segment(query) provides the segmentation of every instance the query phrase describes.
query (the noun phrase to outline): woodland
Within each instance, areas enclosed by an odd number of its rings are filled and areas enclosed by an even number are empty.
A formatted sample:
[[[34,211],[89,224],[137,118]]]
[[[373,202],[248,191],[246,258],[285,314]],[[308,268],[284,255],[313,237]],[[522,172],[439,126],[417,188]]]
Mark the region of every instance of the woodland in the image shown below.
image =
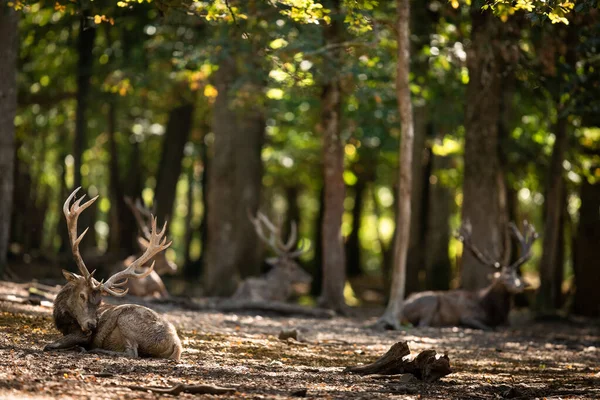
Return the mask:
[[[596,398],[600,397],[600,153],[600,3],[596,0],[129,0],[102,2],[90,0],[0,0],[0,398],[138,398],[216,396],[224,398]],[[181,341],[181,358],[161,359],[94,353],[88,344],[46,352],[63,333],[56,318],[61,291],[80,279],[103,293],[104,306],[135,304],[156,311]],[[115,277],[130,278],[126,291]]]

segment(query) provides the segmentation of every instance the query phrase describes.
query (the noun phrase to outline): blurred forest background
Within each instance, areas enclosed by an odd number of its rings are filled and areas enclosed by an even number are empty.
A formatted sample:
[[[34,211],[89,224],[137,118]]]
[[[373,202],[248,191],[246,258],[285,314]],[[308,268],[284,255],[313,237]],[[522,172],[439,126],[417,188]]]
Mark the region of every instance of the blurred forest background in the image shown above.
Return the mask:
[[[299,262],[314,276],[309,302],[321,292],[324,265],[337,271],[344,284],[345,301],[352,305],[384,302],[389,290],[395,228],[400,123],[395,84],[397,54],[395,2],[367,0],[171,1],[68,2],[11,0],[1,2],[0,19],[0,272],[6,279],[55,278],[71,258],[61,205],[74,187],[83,186],[87,195],[101,197],[80,219],[80,225],[93,227],[82,245],[88,265],[113,263],[137,252],[135,220],[123,197],[141,198],[163,222],[167,218],[173,244],[166,255],[179,266],[175,276],[165,278],[172,294],[230,295],[239,279],[264,272],[265,247],[261,246],[247,215],[259,209],[276,220],[299,221],[299,235],[312,245]],[[582,315],[599,316],[600,294],[600,20],[595,1],[560,2],[540,12],[540,1],[476,1],[412,0],[410,88],[414,112],[413,195],[406,287],[407,294],[425,289],[476,288],[487,285],[490,272],[466,254],[461,260],[462,246],[452,235],[464,218],[472,223],[475,243],[500,260],[519,255],[506,230],[508,222],[532,221],[540,234],[534,257],[522,270],[534,293],[539,311],[572,310]],[[326,201],[344,208],[325,210]]]

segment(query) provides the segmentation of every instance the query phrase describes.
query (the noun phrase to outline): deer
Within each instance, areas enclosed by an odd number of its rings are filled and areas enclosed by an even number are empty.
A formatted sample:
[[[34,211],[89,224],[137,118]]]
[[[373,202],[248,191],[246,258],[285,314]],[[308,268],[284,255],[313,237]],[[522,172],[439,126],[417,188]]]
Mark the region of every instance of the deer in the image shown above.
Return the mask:
[[[421,327],[463,326],[476,329],[489,330],[507,322],[510,309],[512,295],[522,293],[525,288],[525,284],[518,274],[518,268],[531,257],[531,248],[538,236],[534,226],[524,221],[522,234],[513,222],[509,224],[512,235],[518,240],[520,248],[520,257],[511,264],[505,265],[479,250],[471,241],[471,226],[468,221],[458,230],[457,237],[470,252],[484,265],[496,269],[491,283],[486,287],[477,291],[460,290],[438,291],[429,291],[412,294],[405,301],[402,320]]]
[[[281,224],[277,226],[259,211],[256,217],[249,216],[251,222],[258,237],[271,248],[276,255],[265,260],[272,267],[265,275],[258,277],[251,277],[242,281],[231,299],[251,302],[274,301],[285,302],[293,295],[295,284],[310,284],[313,278],[294,260],[310,250],[310,246],[304,247],[297,244],[297,227],[295,221],[291,221],[290,233],[287,242],[283,242]],[[264,229],[268,230],[268,237]]]
[[[182,345],[174,326],[154,311],[146,307],[132,304],[111,305],[102,303],[102,297],[108,295],[119,297],[125,296],[129,289],[125,287],[130,278],[141,279],[149,275],[154,269],[154,262],[146,269],[138,272],[140,268],[171,245],[165,236],[167,224],[157,231],[157,219],[153,218],[145,251],[125,269],[114,274],[105,281],[99,281],[94,278],[95,270],[90,273],[80,253],[79,245],[90,227],[85,229],[81,235],[77,235],[77,223],[79,215],[98,199],[98,195],[81,205],[85,195],[71,203],[80,188],[76,188],[63,204],[63,211],[67,224],[72,253],[80,275],[62,269],[63,275],[67,281],[57,295],[53,307],[53,317],[55,326],[63,335],[60,339],[45,346],[44,351],[78,348],[82,351],[113,355],[123,355],[134,358],[141,357],[161,358],[179,360],[182,352]]]
[[[147,262],[155,262],[155,268],[149,275],[143,278],[129,281],[127,285],[130,294],[135,296],[144,297],[151,296],[157,298],[168,298],[169,294],[160,276],[164,274],[174,274],[177,270],[177,265],[167,259],[165,252],[160,252],[152,259]],[[153,218],[151,211],[143,205],[139,199],[136,199],[135,204],[130,197],[125,196],[124,200],[134,216],[139,230],[142,235],[137,238],[138,244],[142,253],[146,250],[148,246],[150,235],[150,228]],[[137,257],[133,255],[116,264],[111,268],[111,272],[115,273],[129,266]],[[143,268],[148,265],[142,265]]]

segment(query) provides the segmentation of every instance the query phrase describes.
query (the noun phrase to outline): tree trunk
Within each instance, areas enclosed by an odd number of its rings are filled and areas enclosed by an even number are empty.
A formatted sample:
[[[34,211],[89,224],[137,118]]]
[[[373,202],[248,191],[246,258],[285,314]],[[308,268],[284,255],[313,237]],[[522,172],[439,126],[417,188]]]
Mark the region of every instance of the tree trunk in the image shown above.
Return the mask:
[[[451,164],[451,160],[449,156],[439,156],[432,153],[430,155],[431,173],[431,178],[429,182],[428,210],[427,215],[427,235],[426,237],[427,249],[425,256],[425,263],[427,274],[427,290],[448,290],[451,278],[451,265],[449,257],[450,225],[449,225],[453,202],[452,191],[447,187],[443,186],[439,180],[432,174],[436,171],[452,168]]]
[[[349,277],[357,277],[362,273],[361,262],[361,251],[360,236],[361,220],[364,202],[364,194],[368,183],[363,179],[365,178],[359,176],[357,181],[353,188],[354,206],[352,212],[352,230],[346,240],[345,247],[347,262],[347,273]]]
[[[397,231],[394,246],[394,266],[392,276],[392,283],[390,296],[387,307],[377,324],[386,328],[399,329],[405,291],[406,265],[410,232],[411,210],[412,172],[413,165],[412,161],[414,133],[412,107],[409,84],[410,64],[410,0],[397,0],[397,18],[398,52],[396,86],[397,97],[400,117],[402,122],[399,155],[398,212],[396,223]]]
[[[576,287],[573,310],[575,314],[596,318],[600,316],[600,273],[598,273],[598,246],[600,242],[600,180],[592,184],[585,179],[581,185],[580,193],[581,205],[579,211],[579,221],[575,243],[573,247],[575,282]]]
[[[322,229],[324,218],[324,201],[325,191],[323,185],[319,191],[319,208],[317,217],[315,221],[314,230],[315,235],[314,240],[315,245],[313,259],[311,263],[313,267],[313,279],[311,287],[311,294],[316,297],[320,296],[322,287],[323,273],[322,261],[323,259],[323,233]]]
[[[547,186],[545,204],[546,215],[544,223],[542,256],[540,260],[540,285],[537,304],[538,312],[542,314],[554,313],[554,306],[558,301],[560,294],[561,288],[557,287],[555,277],[557,273],[556,269],[563,267],[558,262],[558,250],[564,186],[563,169],[563,163],[568,145],[567,118],[560,115],[555,128],[555,141],[552,153],[547,179]]]
[[[425,241],[426,230],[425,227],[426,216],[428,212],[426,199],[429,177],[424,175],[424,158],[425,142],[427,130],[427,111],[425,106],[421,106],[416,108],[414,112],[414,139],[412,169],[412,189],[410,234],[407,260],[406,283],[406,295],[415,292],[421,291],[424,285],[420,278],[425,269],[425,255],[428,247]]]
[[[187,211],[184,241],[184,268],[191,264],[190,250],[196,228],[193,223],[194,215],[194,188],[196,184],[194,174],[194,165],[192,162],[187,172],[187,185],[188,189],[186,195],[186,201]]]
[[[285,187],[285,194],[287,205],[286,222],[283,228],[284,238],[288,238],[291,230],[291,226],[292,222],[296,223],[298,229],[299,229],[300,219],[300,209],[298,203],[298,199],[300,192],[300,187],[297,185],[294,185]],[[300,235],[298,232],[298,240],[300,240]]]
[[[2,3],[0,9],[0,63],[0,169],[0,217],[0,278],[3,274],[9,245],[14,179],[13,171],[15,160],[15,133],[14,120],[17,108],[17,73],[18,35],[18,20],[16,12]]]
[[[204,214],[208,224],[208,237],[203,269],[204,275],[203,282],[208,295],[229,295],[235,290],[239,277],[258,273],[260,269],[258,249],[258,238],[248,217],[248,213],[255,214],[259,206],[262,174],[261,153],[265,122],[261,110],[250,105],[241,110],[235,109],[232,101],[235,93],[231,90],[240,74],[236,66],[236,60],[230,57],[222,59],[219,69],[215,75],[215,82],[218,92],[213,111],[213,130],[215,138],[211,163],[208,173],[208,207],[211,212]],[[255,93],[260,92],[257,84],[245,89]]]
[[[495,259],[500,260],[503,253],[504,235],[505,229],[502,225],[503,218],[501,206],[501,181],[502,177],[499,157],[498,134],[498,121],[500,113],[500,100],[502,92],[501,79],[502,66],[498,52],[499,32],[503,23],[490,12],[482,12],[479,5],[473,4],[471,8],[472,27],[471,46],[467,52],[467,63],[469,70],[469,81],[467,89],[467,102],[466,106],[463,199],[462,218],[464,222],[469,221],[472,227],[474,245]],[[477,289],[489,285],[488,276],[490,272],[469,252],[462,252],[461,286],[466,289]]]
[[[159,221],[164,221],[172,219],[173,207],[176,195],[176,188],[181,172],[185,145],[188,140],[192,128],[193,120],[193,112],[194,108],[193,104],[188,103],[176,107],[170,111],[164,139],[162,145],[162,153],[156,180],[156,188],[154,194],[154,205],[156,216]]]
[[[81,169],[83,152],[86,138],[87,126],[86,113],[88,108],[88,104],[93,64],[93,50],[96,34],[96,30],[94,26],[90,25],[89,20],[91,16],[89,11],[83,9],[80,18],[79,34],[77,44],[78,55],[77,76],[77,105],[75,127],[75,135],[73,145],[74,171],[74,188],[82,186]]]

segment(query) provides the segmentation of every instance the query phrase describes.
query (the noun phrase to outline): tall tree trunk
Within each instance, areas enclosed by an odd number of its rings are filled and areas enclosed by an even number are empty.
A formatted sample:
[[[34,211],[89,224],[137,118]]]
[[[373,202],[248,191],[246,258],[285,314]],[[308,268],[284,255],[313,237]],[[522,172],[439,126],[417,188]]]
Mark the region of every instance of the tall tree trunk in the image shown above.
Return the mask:
[[[347,263],[347,273],[349,277],[354,277],[358,276],[362,273],[361,262],[361,254],[360,233],[362,213],[364,206],[364,194],[367,187],[367,183],[364,179],[364,177],[359,176],[357,181],[353,188],[354,206],[352,212],[352,230],[346,240],[345,247]]]
[[[573,245],[574,262],[575,284],[576,288],[574,300],[574,313],[595,318],[600,317],[600,273],[598,273],[598,246],[600,242],[600,182],[590,183],[585,179],[581,185],[580,193],[581,205],[579,211],[579,220],[575,244]]]
[[[0,277],[2,276],[6,263],[10,234],[10,226],[12,210],[13,188],[13,171],[15,159],[15,133],[14,120],[17,108],[17,84],[18,24],[17,13],[2,2],[0,6],[0,118],[0,172],[0,219]]]
[[[406,283],[406,295],[423,289],[423,282],[420,281],[420,276],[425,270],[425,255],[428,247],[425,241],[426,230],[425,227],[425,217],[428,213],[426,198],[429,177],[424,175],[424,158],[425,142],[427,131],[427,111],[425,105],[414,109],[414,140],[412,166],[411,216],[409,246],[407,260]]]
[[[410,0],[397,0],[397,18],[398,52],[396,86],[397,98],[401,123],[401,133],[399,153],[398,213],[396,223],[397,231],[394,246],[394,264],[390,297],[385,312],[376,324],[386,328],[399,329],[405,291],[406,265],[410,232],[411,210],[412,172],[413,165],[412,161],[414,134],[412,106],[409,84],[410,64]]]
[[[75,127],[75,133],[73,145],[74,171],[74,188],[82,186],[81,172],[82,158],[86,137],[87,127],[86,113],[88,108],[88,104],[93,64],[93,50],[96,33],[96,28],[89,23],[92,14],[87,10],[83,10],[80,17],[79,35],[77,42],[78,57],[77,74],[77,93],[76,95],[77,105]]]
[[[190,253],[191,245],[196,228],[193,223],[194,215],[194,188],[196,184],[194,174],[194,165],[192,162],[186,174],[187,176],[187,184],[188,188],[186,196],[186,201],[187,211],[184,241],[184,268],[192,263]]]
[[[213,130],[215,137],[210,168],[208,172],[208,207],[211,212],[204,214],[208,224],[208,237],[203,268],[205,289],[208,295],[230,295],[235,289],[241,275],[256,274],[260,269],[257,236],[248,217],[248,213],[255,214],[259,206],[262,172],[261,151],[264,134],[265,121],[261,110],[249,105],[242,110],[234,109],[233,100],[234,94],[231,90],[240,74],[234,58],[230,57],[222,60],[214,79],[218,93],[213,112]],[[261,82],[245,90],[257,93]],[[249,57],[246,51],[237,57]]]
[[[562,209],[563,193],[564,189],[563,164],[568,144],[567,120],[566,116],[559,116],[555,129],[555,138],[547,179],[547,186],[545,204],[546,214],[544,224],[542,256],[540,260],[540,285],[537,302],[538,313],[549,314],[555,311],[554,305],[558,302],[561,288],[556,286],[556,269],[563,267],[558,262],[558,250]]]
[[[429,160],[431,175],[430,173],[428,203],[427,222],[426,226],[427,234],[426,238],[427,250],[425,256],[425,262],[427,281],[427,290],[448,290],[451,278],[451,266],[448,248],[450,237],[450,225],[449,225],[452,208],[453,199],[451,190],[443,185],[433,174],[437,171],[451,168],[451,160],[449,156],[440,156],[436,155],[431,152]]]
[[[314,232],[315,235],[314,240],[314,256],[311,263],[313,267],[313,279],[311,287],[311,294],[316,297],[320,296],[322,287],[323,273],[322,261],[323,259],[323,233],[322,229],[324,218],[324,204],[325,190],[323,185],[319,191],[319,208],[316,220],[315,219]]]
[[[176,188],[181,172],[185,145],[188,140],[192,127],[194,105],[189,103],[174,108],[170,112],[162,147],[162,153],[156,180],[156,188],[154,194],[154,206],[157,217],[159,221],[164,221],[172,219],[173,207],[176,195]]]
[[[505,227],[501,225],[505,218],[502,214],[501,203],[502,189],[500,184],[502,179],[498,143],[498,121],[500,113],[500,100],[502,92],[501,79],[502,65],[499,53],[499,38],[502,22],[490,12],[482,12],[479,5],[474,3],[471,7],[472,30],[471,35],[471,46],[467,52],[467,63],[469,70],[465,124],[466,131],[465,138],[462,220],[471,222],[474,244],[495,259],[500,260],[503,253]],[[469,252],[463,252],[461,276],[461,286],[466,289],[477,289],[488,285],[488,270]]]

